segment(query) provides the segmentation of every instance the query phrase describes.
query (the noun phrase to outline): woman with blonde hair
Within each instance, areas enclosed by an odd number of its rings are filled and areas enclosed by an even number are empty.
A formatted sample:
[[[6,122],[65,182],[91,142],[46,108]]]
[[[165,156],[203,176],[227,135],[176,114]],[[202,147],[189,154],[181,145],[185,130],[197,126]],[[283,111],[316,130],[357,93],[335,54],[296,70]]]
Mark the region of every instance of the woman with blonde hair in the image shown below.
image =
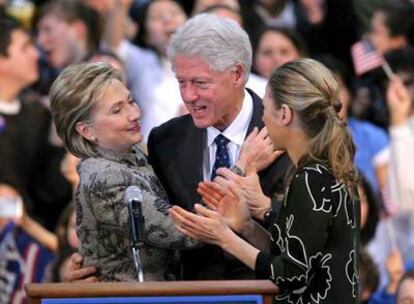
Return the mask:
[[[164,280],[167,273],[167,265],[169,258],[169,249],[193,246],[198,244],[176,230],[168,215],[169,202],[165,192],[146,157],[137,144],[143,139],[140,130],[140,110],[125,86],[121,72],[105,63],[86,63],[68,66],[59,76],[52,86],[50,94],[52,112],[57,131],[69,152],[82,159],[77,167],[80,178],[75,195],[76,219],[80,242],[79,251],[84,260],[83,267],[94,266],[98,271],[98,279],[104,281],[126,281],[137,280],[128,235],[128,209],[124,198],[126,189],[130,186],[137,186],[142,192],[142,212],[145,219],[144,246],[140,250],[145,280]]]
[[[358,303],[357,249],[359,241],[359,205],[354,192],[356,173],[353,163],[354,149],[353,143],[344,123],[337,114],[340,109],[338,94],[338,85],[330,71],[317,61],[309,59],[302,59],[283,65],[273,72],[268,83],[264,100],[264,112],[263,119],[275,148],[286,150],[294,165],[282,207],[277,217],[269,223],[269,233],[251,219],[245,188],[239,187],[241,179],[255,179],[256,172],[251,166],[247,171],[247,176],[235,178],[228,170],[222,169],[218,171],[222,176],[211,182],[200,183],[199,190],[210,209],[196,204],[194,214],[175,206],[169,211],[181,232],[193,238],[218,245],[256,271],[257,278],[270,278],[280,288],[276,303]],[[263,217],[268,219],[268,211]]]

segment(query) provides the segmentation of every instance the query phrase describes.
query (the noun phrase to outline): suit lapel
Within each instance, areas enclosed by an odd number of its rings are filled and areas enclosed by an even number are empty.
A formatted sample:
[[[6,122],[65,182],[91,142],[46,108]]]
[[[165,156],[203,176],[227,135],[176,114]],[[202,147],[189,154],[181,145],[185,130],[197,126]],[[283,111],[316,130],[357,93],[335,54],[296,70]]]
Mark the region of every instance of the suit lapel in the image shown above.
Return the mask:
[[[182,182],[185,188],[183,189],[186,193],[185,201],[188,209],[192,210],[194,204],[200,200],[200,197],[197,193],[197,187],[199,182],[203,180],[203,154],[206,130],[195,127],[192,122],[187,125],[187,131],[183,136],[177,147],[178,159],[177,167],[182,177]]]
[[[262,120],[263,112],[263,110],[262,99],[250,89],[246,88],[247,92],[252,96],[253,102],[253,111],[252,118],[249,124],[246,136],[250,134],[253,129],[256,125],[259,129],[263,128],[264,124]]]
[[[207,134],[206,130],[195,127],[190,116],[188,121],[187,119],[186,132],[182,133],[183,137],[177,142],[177,164],[176,164],[179,175],[182,178],[181,183],[183,186],[183,192],[180,196],[183,200],[180,204],[185,205],[187,209],[192,210],[194,203],[197,203],[201,199],[197,192],[198,183],[203,180],[203,152],[205,148],[206,138]],[[247,134],[249,134],[255,126],[262,128],[263,124],[262,120],[263,112],[262,100],[254,92],[249,89],[247,89],[253,100],[253,112],[251,121],[250,121]]]

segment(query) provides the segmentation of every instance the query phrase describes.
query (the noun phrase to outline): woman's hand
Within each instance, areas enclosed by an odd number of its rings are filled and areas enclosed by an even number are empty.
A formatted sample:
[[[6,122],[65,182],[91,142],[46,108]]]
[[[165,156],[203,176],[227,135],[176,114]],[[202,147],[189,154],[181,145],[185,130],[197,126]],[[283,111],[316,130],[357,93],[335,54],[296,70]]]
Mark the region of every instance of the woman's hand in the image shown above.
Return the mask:
[[[267,128],[265,127],[259,132],[256,126],[251,133],[247,137],[242,146],[239,158],[236,165],[244,171],[249,163],[253,163],[257,171],[260,171],[264,169],[268,166],[278,157],[284,152],[282,151],[274,150],[273,144],[270,138],[269,139]]]
[[[199,184],[199,186],[197,190],[202,197],[204,202],[209,208],[218,212],[222,216],[224,220],[231,229],[239,233],[251,222],[250,213],[247,204],[236,185],[230,182],[226,185],[227,189],[224,189],[218,184],[214,182],[204,182]]]
[[[264,214],[271,209],[271,202],[270,198],[264,195],[261,188],[259,178],[257,173],[254,169],[253,164],[249,164],[247,167],[246,176],[244,177],[238,175],[226,168],[221,168],[216,171],[218,175],[215,180],[223,189],[228,189],[231,185],[233,188],[237,188],[240,194],[248,204],[248,207],[252,216],[257,219],[262,220],[264,219]]]
[[[232,233],[232,232],[225,220],[217,211],[206,209],[208,208],[196,203],[195,208],[197,214],[187,211],[180,207],[174,206],[169,209],[170,216],[175,223],[178,230],[191,238],[215,245],[222,246],[223,243],[226,236]]]

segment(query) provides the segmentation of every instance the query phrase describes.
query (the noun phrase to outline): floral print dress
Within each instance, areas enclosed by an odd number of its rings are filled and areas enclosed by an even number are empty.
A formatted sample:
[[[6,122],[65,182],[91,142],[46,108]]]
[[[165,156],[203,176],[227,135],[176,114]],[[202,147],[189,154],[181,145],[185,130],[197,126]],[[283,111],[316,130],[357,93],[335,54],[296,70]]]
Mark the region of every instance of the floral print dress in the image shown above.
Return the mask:
[[[357,267],[357,257],[359,238],[359,202],[356,198],[352,198],[345,185],[337,181],[328,168],[321,164],[313,163],[299,169],[291,182],[278,218],[269,228],[272,242],[270,253],[261,251],[256,261],[256,274],[260,277],[269,277],[279,288],[279,293],[276,297],[275,303],[328,303],[345,304],[358,303],[358,295],[359,281]]]

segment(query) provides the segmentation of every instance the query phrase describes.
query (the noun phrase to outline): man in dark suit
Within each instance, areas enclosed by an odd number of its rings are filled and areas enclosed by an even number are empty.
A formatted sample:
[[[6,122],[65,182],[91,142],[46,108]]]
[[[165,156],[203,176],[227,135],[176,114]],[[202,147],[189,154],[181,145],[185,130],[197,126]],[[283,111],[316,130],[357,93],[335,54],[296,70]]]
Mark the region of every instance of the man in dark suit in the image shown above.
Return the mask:
[[[167,192],[171,203],[192,211],[194,204],[201,200],[196,190],[198,183],[204,180],[210,180],[217,148],[214,138],[221,134],[229,140],[227,147],[231,164],[236,164],[243,141],[255,126],[262,128],[263,107],[261,99],[252,91],[245,88],[251,65],[252,52],[248,36],[235,22],[212,15],[203,14],[190,19],[172,38],[168,53],[180,87],[180,92],[189,114],[169,121],[158,127],[153,129],[149,136],[148,143],[149,160]],[[253,279],[253,273],[238,261],[222,251],[218,246],[206,245],[200,249],[181,251],[182,272],[181,277],[186,280],[207,279]],[[262,188],[266,195],[283,192],[283,177],[289,164],[289,160],[286,155],[279,158],[260,174]]]

